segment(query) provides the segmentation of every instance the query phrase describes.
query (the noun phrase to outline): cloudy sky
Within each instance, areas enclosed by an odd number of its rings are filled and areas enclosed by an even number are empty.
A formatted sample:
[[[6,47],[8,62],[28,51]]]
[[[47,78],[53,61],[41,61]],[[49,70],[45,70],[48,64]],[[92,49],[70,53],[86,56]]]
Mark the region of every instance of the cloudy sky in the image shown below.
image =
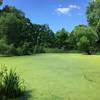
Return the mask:
[[[15,6],[19,9],[21,9],[24,13],[25,11],[26,16],[30,18],[33,23],[44,24],[49,24],[50,28],[52,28],[54,32],[55,31],[56,31],[63,27],[67,29],[65,30],[71,31],[75,25],[82,24],[87,24],[86,16],[85,14],[87,5],[89,0],[5,0],[4,3],[4,5],[10,5]]]

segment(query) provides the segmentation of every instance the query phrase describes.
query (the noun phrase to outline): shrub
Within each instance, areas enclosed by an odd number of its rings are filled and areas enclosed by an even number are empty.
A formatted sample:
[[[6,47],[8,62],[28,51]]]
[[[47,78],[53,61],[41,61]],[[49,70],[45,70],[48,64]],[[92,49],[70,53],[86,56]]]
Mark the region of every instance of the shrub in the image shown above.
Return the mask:
[[[30,42],[25,42],[22,47],[23,55],[31,55],[33,52],[32,43]]]
[[[7,50],[5,51],[5,55],[12,56],[10,55],[15,55],[16,53],[16,49],[12,43],[11,45],[9,45]]]
[[[23,51],[21,47],[19,47],[16,49],[16,53],[18,56],[22,56],[23,55]]]
[[[0,39],[0,54],[5,54],[8,49],[8,46],[5,39],[3,38],[4,39]]]
[[[2,69],[1,68],[0,75],[0,98],[1,96],[0,100],[4,98],[12,98],[10,99],[15,98],[16,98],[23,95],[24,91],[24,88],[23,83],[20,79],[20,78],[15,71],[11,69],[8,71],[6,67]]]
[[[81,37],[79,42],[77,43],[78,49],[85,52],[90,55],[94,53],[95,51],[95,47],[93,46],[91,46],[90,41],[86,38],[88,37],[82,36],[84,37]]]
[[[37,46],[37,44],[34,48],[34,53],[45,53],[45,51],[43,46]]]
[[[0,54],[6,55],[9,56],[17,54],[16,53],[16,49],[13,44],[8,45],[5,38],[2,38],[0,41]]]
[[[63,49],[55,48],[45,48],[45,52],[48,53],[66,53],[67,51],[62,48]]]

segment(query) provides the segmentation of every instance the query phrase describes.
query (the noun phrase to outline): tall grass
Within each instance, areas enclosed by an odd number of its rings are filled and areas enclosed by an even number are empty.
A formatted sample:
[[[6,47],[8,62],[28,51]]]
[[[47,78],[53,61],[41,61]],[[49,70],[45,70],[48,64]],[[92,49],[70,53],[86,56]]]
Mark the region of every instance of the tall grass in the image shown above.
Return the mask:
[[[0,100],[3,100],[3,98],[7,98],[5,100],[8,98],[15,98],[19,97],[23,95],[25,90],[23,83],[20,78],[18,74],[17,76],[17,72],[16,74],[15,70],[10,69],[9,71],[4,65],[2,69],[1,67],[0,74]]]

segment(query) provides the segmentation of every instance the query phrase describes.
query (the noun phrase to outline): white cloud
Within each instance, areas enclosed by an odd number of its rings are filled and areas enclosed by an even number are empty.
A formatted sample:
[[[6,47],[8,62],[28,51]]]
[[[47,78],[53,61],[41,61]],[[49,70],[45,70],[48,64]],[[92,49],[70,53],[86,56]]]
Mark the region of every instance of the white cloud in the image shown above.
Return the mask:
[[[70,5],[67,7],[58,7],[56,10],[57,13],[60,14],[68,14],[74,9],[80,9],[80,7],[76,5]]]
[[[59,13],[64,14],[68,14],[70,12],[70,8],[66,8],[62,7],[61,8],[57,8],[56,11]]]
[[[70,8],[80,9],[80,7],[76,5],[69,5],[69,9]]]

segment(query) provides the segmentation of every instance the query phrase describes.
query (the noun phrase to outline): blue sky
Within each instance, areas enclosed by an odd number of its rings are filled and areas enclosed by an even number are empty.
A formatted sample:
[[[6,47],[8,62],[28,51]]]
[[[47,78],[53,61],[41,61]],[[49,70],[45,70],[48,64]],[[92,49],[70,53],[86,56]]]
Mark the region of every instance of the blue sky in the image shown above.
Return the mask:
[[[62,28],[63,27],[67,29],[65,30],[71,31],[74,27],[75,25],[82,24],[87,24],[87,21],[85,13],[86,12],[86,8],[88,4],[88,0],[4,0],[4,4],[2,5],[8,5],[15,6],[19,9],[21,9],[24,13],[25,11],[26,16],[31,19],[31,20],[33,23],[42,24],[49,24],[50,28],[52,28],[53,31],[56,31]]]

